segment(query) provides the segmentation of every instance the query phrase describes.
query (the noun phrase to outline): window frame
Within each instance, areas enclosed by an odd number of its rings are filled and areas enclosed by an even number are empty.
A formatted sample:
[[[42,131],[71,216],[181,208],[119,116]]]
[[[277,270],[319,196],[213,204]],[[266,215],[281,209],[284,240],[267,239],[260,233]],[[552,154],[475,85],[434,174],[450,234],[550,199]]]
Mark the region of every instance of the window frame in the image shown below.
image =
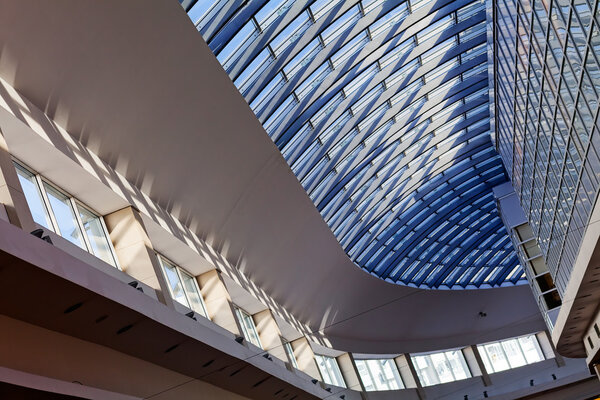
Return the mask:
[[[456,349],[450,349],[442,351],[416,354],[409,354],[415,367],[416,376],[423,387],[432,386],[454,382],[471,378],[473,374],[468,364],[464,355],[463,348]],[[447,353],[453,353],[455,352],[460,355],[460,364],[463,365],[463,372],[466,376],[463,378],[457,378]],[[441,379],[440,373],[436,367],[435,361],[431,356],[443,356],[445,365],[448,369],[448,371],[452,377],[452,380],[447,381]],[[426,378],[425,370],[431,368],[432,368],[432,372],[435,373],[436,382],[430,383],[425,382]],[[421,368],[418,364],[417,357],[426,357],[427,368]]]
[[[122,270],[106,225],[104,220],[104,216],[97,212],[92,208],[70,194],[66,191],[19,160],[14,158],[12,159],[17,175],[19,169],[34,178],[37,190],[44,207],[49,227],[42,226],[64,239],[102,261],[119,270]],[[82,237],[82,243],[83,247],[72,242],[61,234],[59,225],[46,190],[46,186],[64,196],[74,216],[74,222]],[[79,207],[95,216],[99,221],[105,237],[113,263],[111,264],[95,254],[79,212]],[[36,225],[40,225],[39,223],[34,221]]]
[[[394,358],[370,358],[368,359],[356,359],[355,363],[358,374],[358,376],[366,391],[378,391],[401,390],[405,388],[398,366]],[[390,389],[389,379],[385,384],[388,388],[379,388],[383,384],[378,381],[376,376],[369,363],[369,362],[377,362],[380,371],[384,370],[383,364],[387,362],[391,363],[391,368],[395,379],[395,383],[398,388]],[[368,375],[372,382],[373,389],[367,389],[362,374],[360,373],[359,362],[364,363],[364,367]]]
[[[490,342],[476,345],[486,369],[488,373],[496,373],[522,367],[528,365],[533,364],[547,360],[548,358],[544,353],[536,333],[525,335],[511,338],[507,338],[499,341]],[[514,360],[510,358],[504,344],[511,341],[515,341],[521,353],[520,353],[525,362],[524,364],[513,366]],[[521,339],[533,339],[537,351],[541,359],[534,361],[529,361],[526,353],[521,342]],[[493,365],[496,363],[489,354],[488,347],[494,345],[498,346],[508,366],[507,368],[503,368]]]
[[[323,382],[329,385],[337,386],[347,388],[347,384],[339,366],[337,358],[325,355],[319,354],[314,354],[315,361]],[[328,367],[326,367],[327,377],[327,381],[325,378],[324,372],[319,364],[319,357],[323,360],[325,365],[327,366],[327,361],[330,360],[334,362],[336,366],[337,370],[335,371],[330,371]],[[330,377],[333,375],[339,375],[339,378],[341,385],[339,385],[332,381],[335,381]],[[339,379],[336,377],[336,381]]]
[[[238,322],[242,332],[240,332],[246,341],[264,350],[255,322],[253,318],[252,314],[246,311],[242,308],[234,304],[234,312],[236,319]],[[252,323],[252,330],[256,339],[258,343],[254,343],[249,337],[250,335],[247,334],[247,328],[242,317],[247,317]]]
[[[283,337],[281,337],[282,344],[283,346],[288,359],[293,368],[300,370],[299,366],[298,365],[297,359],[294,353],[294,349],[291,342]]]
[[[170,297],[179,304],[187,308],[195,313],[205,318],[210,320],[203,296],[195,275],[185,270],[160,253],[156,252],[156,255],[159,261],[164,278],[166,279]],[[176,273],[187,303],[187,305],[182,303],[175,298],[173,291],[165,271],[165,263],[174,268]],[[183,274],[184,274],[191,278],[199,296],[202,312],[200,312],[194,309],[187,290],[186,290],[183,278]]]

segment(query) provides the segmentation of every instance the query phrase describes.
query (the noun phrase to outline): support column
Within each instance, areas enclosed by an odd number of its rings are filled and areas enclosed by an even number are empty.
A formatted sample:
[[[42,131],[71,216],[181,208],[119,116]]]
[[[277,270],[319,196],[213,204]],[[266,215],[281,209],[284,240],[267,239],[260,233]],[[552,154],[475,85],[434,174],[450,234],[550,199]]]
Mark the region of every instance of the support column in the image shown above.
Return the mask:
[[[316,379],[321,380],[321,376],[317,366],[314,358],[314,354],[308,340],[304,337],[298,339],[291,342],[295,358],[296,358],[299,369],[310,376]]]
[[[170,307],[174,308],[174,301],[170,295],[168,286],[139,211],[130,206],[104,216],[105,222],[118,259],[122,270],[135,279],[155,289],[161,301]]]
[[[470,370],[472,376],[481,376],[484,386],[491,386],[492,384],[491,379],[486,369],[481,356],[478,349],[476,345],[470,346],[463,349],[463,354]]]
[[[349,353],[345,353],[337,357],[337,361],[341,372],[346,384],[347,388],[357,391],[365,391],[357,370],[355,365],[353,356]]]
[[[418,377],[412,373],[414,372],[409,365],[407,357],[404,355],[400,355],[394,359],[403,383],[405,388],[418,388]]]
[[[537,333],[536,337],[540,345],[540,347],[546,359],[554,358],[555,362],[558,367],[562,367],[566,365],[566,364],[563,358],[557,351],[552,340],[551,334],[547,331]]]
[[[198,276],[197,278],[207,311],[209,317],[213,322],[236,335],[240,335],[240,331],[231,303],[231,299],[218,270],[212,270]]]
[[[281,338],[281,333],[276,321],[273,316],[271,310],[267,309],[253,315],[253,319],[262,345],[264,350],[268,351],[272,355],[284,362],[288,361]]]
[[[19,180],[5,139],[0,130],[0,201],[5,207],[9,222],[14,225],[19,227],[28,232],[35,231],[36,227]]]
[[[396,358],[401,374],[401,375],[404,380],[404,375],[402,375],[402,370],[403,369],[408,372],[406,377],[412,381],[411,384],[415,385],[411,387],[417,388],[417,394],[420,399],[426,399],[426,396],[419,378],[412,360],[409,354],[405,354]],[[400,364],[398,360],[402,361],[403,366],[401,370]],[[407,381],[405,381],[405,385],[407,385]]]

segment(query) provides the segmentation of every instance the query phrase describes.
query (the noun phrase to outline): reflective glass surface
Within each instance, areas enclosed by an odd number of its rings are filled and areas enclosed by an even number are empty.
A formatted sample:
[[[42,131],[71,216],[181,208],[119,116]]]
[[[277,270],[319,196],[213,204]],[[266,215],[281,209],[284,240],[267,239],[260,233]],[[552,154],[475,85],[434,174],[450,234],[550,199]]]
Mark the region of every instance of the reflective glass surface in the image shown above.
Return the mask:
[[[502,371],[545,360],[535,334],[523,337],[510,339],[502,341],[479,345],[478,348],[486,369],[489,373]]]
[[[231,77],[350,258],[368,272],[390,282],[425,288],[473,288],[512,285],[526,281],[498,214],[491,189],[508,178],[490,138],[490,117],[488,93],[486,10],[483,1],[430,2],[426,1],[295,1],[271,0],[255,11],[244,12],[246,5],[228,20],[221,20],[218,12],[191,3],[188,13],[194,22],[201,11],[213,19],[206,26],[228,26],[228,30],[199,30]],[[259,29],[265,17],[270,21],[267,29]]]
[[[85,249],[85,245],[83,239],[82,234],[77,222],[76,216],[69,198],[65,195],[48,184],[45,181],[43,185],[61,236],[82,248]]]
[[[43,199],[39,187],[36,177],[28,171],[21,168],[17,165],[16,169],[19,180],[31,212],[33,219],[36,223],[49,229],[53,229],[49,214]]]
[[[164,273],[168,283],[172,298],[181,304],[189,308],[199,314],[207,318],[208,317],[200,291],[195,277],[168,261],[164,257],[160,256],[158,257],[163,268]]]
[[[370,360],[354,360],[361,379],[366,391],[396,390],[404,388],[398,369],[394,360],[392,359],[374,359]]]
[[[99,217],[85,208],[78,204],[77,207],[82,224],[93,254],[112,265],[116,265],[110,246],[108,238],[103,225]]]
[[[37,175],[15,161],[16,172],[33,218],[36,223],[48,229],[53,231],[112,266],[117,267],[117,263],[108,234],[105,228],[102,217],[91,211],[74,198],[66,194],[46,181],[41,176]]]
[[[600,48],[600,36],[597,3],[580,0],[565,0],[548,2],[544,0],[497,0],[495,4],[495,28],[497,40],[494,47],[498,87],[495,94],[497,146],[546,263],[561,297],[565,290],[599,191],[600,175],[600,133],[597,119],[600,90],[599,60]]]
[[[423,386],[429,386],[469,378],[471,374],[465,360],[461,350],[452,350],[443,352],[420,355],[411,355],[418,376],[420,381]]]
[[[251,315],[241,309],[237,307],[235,308],[236,316],[240,324],[244,338],[249,342],[260,348],[263,348],[259,338],[254,321]]]
[[[185,293],[177,271],[177,268],[173,265],[165,260],[161,258],[161,263],[163,267],[164,272],[168,282],[172,297],[175,300],[187,307],[190,306],[185,295]]]
[[[337,360],[333,357],[315,354],[315,360],[321,374],[324,383],[341,387],[346,387],[346,385],[340,370]]]

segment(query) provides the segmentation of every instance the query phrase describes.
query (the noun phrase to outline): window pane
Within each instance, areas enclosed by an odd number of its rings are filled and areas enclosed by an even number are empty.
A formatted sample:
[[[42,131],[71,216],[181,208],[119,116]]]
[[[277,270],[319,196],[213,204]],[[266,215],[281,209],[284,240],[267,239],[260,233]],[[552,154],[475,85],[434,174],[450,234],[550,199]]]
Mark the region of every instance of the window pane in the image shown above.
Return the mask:
[[[49,216],[36,180],[34,175],[22,169],[18,166],[16,166],[17,174],[33,218],[35,222],[49,229],[53,230]]]
[[[242,333],[245,339],[258,347],[262,348],[262,346],[258,335],[252,318],[249,314],[242,310],[236,307],[236,313],[239,322],[242,328]]]
[[[346,387],[336,359],[335,358],[321,355],[315,355],[315,359],[322,376],[325,383],[341,387]]]
[[[488,372],[497,372],[544,360],[544,356],[539,346],[539,344],[535,335],[528,336],[491,343],[478,346]]]
[[[191,309],[207,318],[207,314],[204,306],[203,301],[196,282],[194,277],[185,272],[180,269],[181,276],[183,281],[183,285],[191,306]]]
[[[445,353],[449,363],[452,372],[454,376],[454,380],[466,379],[466,378],[470,377],[470,372],[463,355],[461,350],[456,350],[454,351],[450,351]]]
[[[376,360],[356,360],[356,365],[361,379],[367,391],[388,390],[394,390],[403,388],[402,382],[396,365],[394,359],[378,359]]]
[[[189,308],[189,305],[182,287],[176,268],[165,260],[161,258],[161,263],[167,279],[173,299]]]
[[[299,368],[293,350],[292,346],[290,342],[285,341],[284,344],[284,348],[293,367],[297,369]]]
[[[116,264],[110,248],[109,240],[103,227],[99,217],[81,206],[78,206],[79,214],[86,234],[90,244],[92,253],[104,261],[116,267]]]
[[[450,366],[443,353],[439,353],[437,354],[431,354],[431,359],[435,367],[440,383],[444,383],[454,381],[453,376],[451,371]]]
[[[44,182],[44,187],[53,213],[57,223],[61,236],[82,248],[87,250],[82,239],[82,235],[76,219],[76,217],[71,205],[69,198]]]
[[[515,368],[526,364],[526,361],[518,343],[516,339],[507,340],[501,343],[504,350],[511,368]]]
[[[529,335],[531,336],[522,337],[518,339],[525,356],[528,363],[532,363],[544,360],[544,356],[540,348],[539,344],[535,335]]]
[[[500,343],[490,344],[485,346],[485,350],[492,366],[494,372],[502,371],[510,368],[502,349]]]
[[[414,362],[418,376],[423,386],[427,386],[469,378],[471,375],[461,350],[453,350],[444,352],[415,356],[411,356]]]

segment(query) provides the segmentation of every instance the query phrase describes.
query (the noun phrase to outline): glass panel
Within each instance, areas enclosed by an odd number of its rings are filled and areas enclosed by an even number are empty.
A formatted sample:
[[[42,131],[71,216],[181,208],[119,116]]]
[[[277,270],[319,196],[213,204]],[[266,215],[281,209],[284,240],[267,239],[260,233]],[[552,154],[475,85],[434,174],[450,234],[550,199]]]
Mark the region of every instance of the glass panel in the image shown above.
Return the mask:
[[[315,355],[315,359],[325,383],[341,387],[346,387],[338,364],[336,358],[320,355]]]
[[[255,14],[256,19],[261,30],[265,30],[269,26],[278,18],[286,12],[290,8],[293,3],[293,0],[271,0],[264,6]]]
[[[84,230],[90,244],[92,253],[99,258],[115,267],[116,265],[111,249],[109,240],[102,224],[100,217],[79,205],[77,207]]]
[[[384,0],[361,0],[363,11],[366,14],[378,7],[386,1]]]
[[[319,39],[320,38],[315,38],[308,44],[287,64],[283,68],[283,72],[289,81],[293,77],[303,68],[310,63],[322,48],[323,47]]]
[[[323,31],[321,35],[324,45],[326,46],[333,42],[337,38],[343,33],[351,27],[354,21],[358,20],[361,16],[361,10],[358,4],[350,9],[339,18],[336,20]]]
[[[244,94],[249,90],[251,86],[258,78],[267,68],[274,60],[268,48],[265,48],[254,60],[238,77],[234,82],[239,91]]]
[[[276,57],[280,55],[292,44],[301,37],[304,31],[312,24],[307,10],[297,17],[280,33],[271,41],[271,46]]]
[[[450,366],[444,354],[442,353],[437,354],[431,354],[430,356],[437,373],[440,383],[444,383],[454,381]]]
[[[181,283],[175,266],[172,265],[161,257],[159,257],[166,277],[169,284],[169,286],[173,299],[187,307],[189,307],[189,304],[185,295],[183,287]]]
[[[331,70],[329,63],[324,63],[307,78],[295,91],[297,97],[299,101],[302,101],[305,97],[319,86],[328,75]]]
[[[34,175],[25,170],[20,168],[17,164],[15,164],[18,177],[31,213],[35,222],[49,229],[53,230],[48,211],[43,199],[36,179]]]
[[[527,363],[519,345],[516,339],[512,339],[510,340],[506,340],[501,343],[506,355],[511,368],[515,368],[526,364]]]
[[[76,217],[69,198],[55,189],[45,182],[44,183],[44,187],[53,213],[57,223],[61,236],[82,248],[87,250],[82,239],[82,235],[76,219]]]
[[[251,343],[258,347],[262,348],[262,347],[254,322],[252,318],[249,314],[242,310],[236,307],[235,309],[238,320],[242,328],[242,333],[246,340]]]
[[[216,14],[225,4],[227,0],[198,0],[192,7],[187,14],[197,27],[199,31],[205,27]]]
[[[368,28],[372,38],[374,38],[380,34],[384,32],[389,28],[396,25],[397,26],[408,14],[408,10],[406,1],[395,8],[379,19]]]
[[[423,42],[432,38],[436,38],[440,36],[445,30],[454,24],[454,19],[453,15],[449,15],[442,18],[433,24],[423,30],[417,34],[417,41],[419,44]]]
[[[264,107],[272,100],[278,90],[282,88],[286,82],[284,77],[282,73],[278,73],[269,83],[254,99],[250,104],[251,109],[253,110],[256,115],[263,111]]]
[[[544,356],[542,352],[537,339],[535,335],[530,335],[518,339],[525,356],[527,363],[532,363],[542,361],[544,360]]]
[[[486,367],[489,372],[497,372],[544,360],[544,356],[539,346],[539,344],[534,334],[516,339],[510,339],[498,342],[490,343],[478,346]]]
[[[297,362],[296,357],[295,357],[291,343],[287,341],[284,341],[284,348],[293,367],[297,369],[299,368]]]
[[[449,351],[445,353],[451,370],[454,376],[454,380],[466,379],[471,376],[470,372],[463,355],[461,350],[456,350],[454,351]]]
[[[241,54],[242,52],[246,50],[248,44],[258,36],[259,32],[253,19],[246,24],[240,30],[227,44],[218,54],[217,58],[222,65],[224,69],[229,70],[229,69]]]
[[[322,17],[341,2],[341,0],[317,0],[309,7],[315,21]]]
[[[414,359],[415,365],[418,377],[423,386],[429,386],[434,385],[440,383],[437,374],[436,370],[432,362],[431,357],[427,356],[416,356],[412,358]]]
[[[392,64],[398,62],[406,56],[415,46],[414,39],[411,38],[405,41],[381,57],[379,61],[381,70]]]
[[[396,365],[393,359],[379,359],[377,360],[356,360],[356,365],[361,379],[367,391],[388,390],[395,390],[403,388],[403,385]]]
[[[418,376],[423,386],[427,386],[469,378],[471,375],[461,350],[453,350],[444,352],[411,356],[414,362]]]
[[[191,309],[207,318],[207,315],[201,295],[195,278],[187,273],[180,269],[181,277],[183,281],[183,285],[188,298],[191,305]]]
[[[500,343],[492,343],[494,344],[485,345],[484,348],[489,360],[492,367],[492,372],[496,372],[504,370],[511,368],[510,367],[502,349]]]
[[[339,50],[331,57],[331,61],[334,68],[337,68],[341,65],[347,60],[352,57],[358,52],[363,49],[365,44],[370,40],[366,31],[363,31],[350,41]]]

